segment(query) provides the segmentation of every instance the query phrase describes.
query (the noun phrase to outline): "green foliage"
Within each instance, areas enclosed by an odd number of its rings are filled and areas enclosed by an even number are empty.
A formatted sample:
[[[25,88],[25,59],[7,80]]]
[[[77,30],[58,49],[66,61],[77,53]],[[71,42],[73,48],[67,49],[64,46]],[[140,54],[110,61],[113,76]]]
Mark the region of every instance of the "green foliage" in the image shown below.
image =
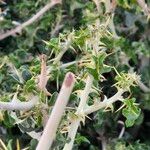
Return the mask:
[[[125,108],[123,108],[122,113],[124,117],[125,115],[126,119],[125,123],[127,127],[129,127],[133,126],[133,125],[140,115],[141,111],[141,110],[135,102],[135,98],[131,98],[133,99],[126,99],[124,100]]]
[[[53,149],[57,150],[63,149],[65,143],[70,141],[67,137],[66,133],[72,120],[81,118],[75,113],[80,101],[80,96],[86,84],[86,79],[89,74],[95,78],[89,95],[87,104],[90,106],[98,106],[100,102],[105,103],[106,98],[113,97],[117,91],[123,91],[122,96],[117,99],[118,101],[99,110],[87,116],[81,117],[82,121],[85,121],[85,125],[80,128],[75,139],[74,150],[83,149],[96,150],[100,149],[102,140],[105,138],[108,150],[146,150],[150,149],[149,143],[145,141],[150,139],[148,131],[150,121],[148,117],[150,108],[149,92],[145,93],[138,86],[140,80],[147,86],[150,87],[149,76],[150,78],[149,59],[150,55],[149,50],[150,45],[149,26],[149,22],[142,9],[138,4],[136,0],[117,0],[117,5],[114,12],[112,12],[114,8],[112,4],[106,13],[106,1],[101,2],[94,0],[67,0],[62,2],[62,6],[58,5],[48,11],[40,18],[37,21],[23,29],[22,32],[0,41],[0,102],[11,102],[12,95],[17,92],[19,101],[30,101],[29,95],[32,93],[40,98],[36,106],[27,111],[20,111],[16,110],[12,111],[4,110],[0,111],[1,128],[0,129],[1,137],[6,147],[11,150],[15,148],[17,138],[23,150],[27,148],[34,150],[38,142],[35,137],[40,134],[44,126],[44,119],[49,116],[51,112],[66,73],[70,71],[74,73],[76,78],[76,82],[67,107],[57,133],[56,139],[53,144]],[[24,0],[18,1],[0,1],[0,34],[5,32],[28,20],[49,1],[45,0],[29,0],[28,2]],[[39,89],[37,84],[41,70],[41,61],[39,56],[46,53],[47,57],[46,61],[48,82],[45,88],[53,95],[48,97],[44,92]],[[120,133],[120,121],[125,120],[126,127],[130,127],[131,130],[126,130],[121,139],[117,138]],[[116,112],[107,112],[107,107],[112,107],[116,110],[123,110]],[[137,132],[137,138],[131,134]],[[142,139],[143,144],[135,140]],[[124,98],[130,96],[134,98]],[[125,125],[122,122],[121,127]],[[138,100],[138,105],[135,101]]]
[[[120,88],[125,90],[130,91],[130,87],[132,86],[136,86],[136,83],[140,80],[139,76],[134,73],[135,74],[126,73],[122,73],[118,75],[117,75],[115,79],[117,80],[117,83],[114,85],[119,89]]]
[[[79,135],[81,134],[77,134],[76,140],[75,140],[78,145],[82,144],[83,142],[86,143],[90,144],[90,141],[84,136]]]
[[[28,80],[25,84],[24,87],[25,92],[28,93],[35,91],[36,87],[35,80],[33,79]]]
[[[137,141],[133,143],[131,143],[127,145],[125,142],[121,141],[115,141],[115,143],[113,143],[112,147],[108,147],[108,150],[119,150],[117,149],[122,150],[148,150],[150,147],[150,145],[145,145],[147,144],[142,143],[139,141]]]
[[[102,73],[110,72],[111,71],[111,67],[104,64],[104,61],[107,55],[107,54],[103,52],[97,55],[98,56],[93,56],[92,58],[92,62],[91,62],[93,65],[94,66],[90,65],[92,67],[88,67],[87,70],[92,76],[93,74],[93,77],[97,80],[101,79],[100,78],[100,75],[104,74]]]

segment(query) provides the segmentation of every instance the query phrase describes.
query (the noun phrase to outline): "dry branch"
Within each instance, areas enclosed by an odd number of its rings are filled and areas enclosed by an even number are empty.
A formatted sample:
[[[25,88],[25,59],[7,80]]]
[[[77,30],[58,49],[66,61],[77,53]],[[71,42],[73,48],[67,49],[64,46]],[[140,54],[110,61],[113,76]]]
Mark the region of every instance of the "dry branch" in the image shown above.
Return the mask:
[[[0,35],[0,40],[2,40],[8,37],[17,34],[15,33],[20,33],[22,30],[24,28],[36,21],[42,16],[50,9],[56,5],[56,4],[60,4],[61,2],[61,0],[52,0],[47,4],[39,11],[32,17],[28,20],[15,28],[16,29],[11,29],[11,30],[6,32],[6,33]]]

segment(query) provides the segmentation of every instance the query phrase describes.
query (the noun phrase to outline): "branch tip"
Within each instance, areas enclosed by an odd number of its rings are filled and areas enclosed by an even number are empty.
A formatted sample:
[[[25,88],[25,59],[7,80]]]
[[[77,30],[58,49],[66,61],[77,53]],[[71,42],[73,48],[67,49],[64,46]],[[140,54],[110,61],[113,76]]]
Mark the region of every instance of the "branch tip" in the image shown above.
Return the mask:
[[[68,73],[67,73],[66,77],[65,82],[64,82],[66,87],[70,87],[74,81],[74,74],[70,72]]]

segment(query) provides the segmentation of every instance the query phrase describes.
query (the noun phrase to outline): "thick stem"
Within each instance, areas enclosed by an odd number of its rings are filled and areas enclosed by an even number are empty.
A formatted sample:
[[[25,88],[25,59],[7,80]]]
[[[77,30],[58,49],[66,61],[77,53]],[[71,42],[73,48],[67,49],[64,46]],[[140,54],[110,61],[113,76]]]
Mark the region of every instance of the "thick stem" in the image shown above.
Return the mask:
[[[9,36],[13,35],[17,33],[19,33],[23,30],[22,29],[36,21],[42,16],[44,16],[42,15],[46,13],[44,12],[46,12],[51,8],[57,4],[61,3],[61,0],[53,0],[51,1],[47,4],[38,12],[32,17],[30,19],[18,26],[16,28],[9,31],[5,33],[0,35],[0,40],[2,40],[8,37]]]
[[[36,149],[37,150],[49,150],[56,135],[56,131],[58,126],[60,122],[64,111],[69,99],[71,93],[75,82],[74,75],[71,73],[67,73],[63,83],[62,87],[58,96],[55,104],[49,119],[44,130],[41,138]]]
[[[87,79],[85,88],[82,93],[80,98],[80,102],[78,107],[77,110],[76,114],[78,115],[82,115],[83,110],[85,107],[87,103],[88,97],[89,94],[92,86],[93,80],[93,76],[89,75]],[[70,150],[72,149],[75,138],[77,131],[78,128],[80,124],[80,117],[78,118],[71,123],[68,133],[68,139],[71,139],[69,143],[66,143],[63,149],[64,150]]]
[[[33,96],[31,100],[27,102],[22,102],[18,100],[14,100],[11,102],[0,102],[0,109],[5,110],[29,110],[37,104],[39,98],[37,96]]]

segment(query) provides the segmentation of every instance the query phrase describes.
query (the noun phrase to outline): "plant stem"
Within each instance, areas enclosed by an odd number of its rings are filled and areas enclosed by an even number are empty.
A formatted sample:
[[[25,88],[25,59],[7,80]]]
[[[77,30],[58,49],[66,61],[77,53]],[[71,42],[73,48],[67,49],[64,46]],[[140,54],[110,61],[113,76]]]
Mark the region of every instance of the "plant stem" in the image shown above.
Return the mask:
[[[85,89],[83,91],[80,98],[80,102],[78,107],[77,110],[76,114],[78,115],[82,115],[83,113],[83,111],[87,103],[89,92],[90,94],[90,90],[92,86],[93,80],[93,76],[89,75],[87,78]],[[68,139],[71,139],[69,143],[66,143],[63,149],[64,150],[70,150],[72,149],[75,138],[77,131],[78,128],[80,124],[80,117],[75,120],[73,120],[70,126],[68,133]]]
[[[125,131],[125,126],[123,121],[118,121],[119,124],[122,125],[122,128],[120,133],[118,137],[120,140],[122,138]]]
[[[39,98],[37,96],[33,96],[31,100],[27,102],[22,102],[18,100],[14,100],[11,102],[0,102],[0,109],[5,110],[29,110],[33,107],[35,106],[38,101]]]
[[[137,80],[137,83],[141,90],[146,93],[150,92],[150,88],[147,87],[143,82],[139,80],[138,82]]]
[[[66,63],[65,63],[60,66],[61,69],[64,69],[70,66],[78,63],[80,61],[74,61]]]
[[[49,119],[47,123],[45,128],[44,129],[43,134],[40,140],[36,149],[37,150],[49,150],[56,135],[56,131],[58,126],[60,122],[64,111],[69,99],[71,93],[75,82],[74,75],[71,73],[67,73],[64,80],[62,87],[58,96],[55,104]]]
[[[5,149],[3,150],[7,150],[7,148],[3,141],[0,139],[0,142],[1,146]]]
[[[51,38],[55,37],[58,33],[60,29],[62,29],[64,26],[64,24],[61,24],[62,18],[62,12],[60,16],[59,14],[58,20],[54,28],[53,30],[52,28],[51,34]],[[56,20],[57,20],[57,19],[56,18]]]
[[[116,32],[113,20],[114,16],[114,12],[113,14],[111,14],[111,17],[109,23],[109,27],[114,37],[118,39],[119,37]],[[106,13],[113,13],[111,12],[110,12],[112,7],[111,8],[111,4],[110,0],[105,0]]]
[[[125,91],[121,89],[119,90],[118,91],[115,95],[110,98],[103,101],[104,102],[99,102],[99,104],[95,105],[93,104],[92,106],[88,106],[85,110],[84,113],[87,115],[94,112],[99,110],[100,109],[108,107],[110,105],[118,100],[121,100],[122,99],[122,95]]]

